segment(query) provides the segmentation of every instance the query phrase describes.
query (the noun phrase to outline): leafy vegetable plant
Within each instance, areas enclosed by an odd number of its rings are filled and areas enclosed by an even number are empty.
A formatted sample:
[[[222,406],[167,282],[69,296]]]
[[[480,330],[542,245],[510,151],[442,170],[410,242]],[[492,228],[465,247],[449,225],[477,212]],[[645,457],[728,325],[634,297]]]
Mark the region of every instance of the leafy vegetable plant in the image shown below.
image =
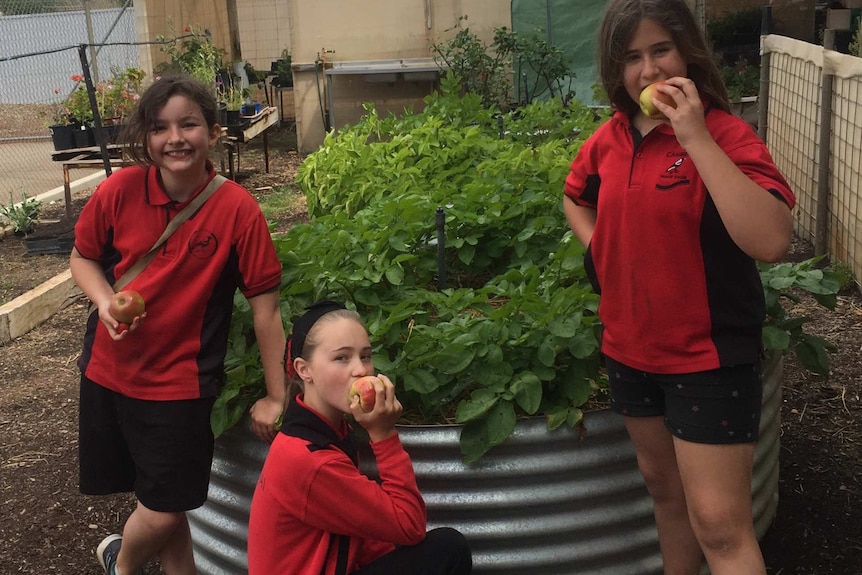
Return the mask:
[[[35,198],[31,198],[24,194],[21,202],[15,203],[11,193],[9,204],[0,206],[0,213],[9,223],[12,227],[14,233],[25,234],[32,232],[39,215],[41,208],[41,202]]]
[[[834,351],[834,346],[821,337],[803,332],[803,327],[809,318],[789,316],[782,303],[783,300],[799,302],[798,290],[809,291],[819,304],[829,309],[834,309],[842,282],[841,274],[829,269],[817,269],[815,265],[822,260],[823,255],[797,263],[760,264],[760,274],[765,296],[767,317],[763,327],[763,342],[765,350],[775,350],[782,353],[794,353],[804,367],[815,373],[828,375],[828,351]]]
[[[537,102],[515,115],[494,116],[475,95],[458,96],[458,82],[448,77],[442,94],[429,96],[423,113],[381,118],[372,107],[358,125],[328,136],[321,148],[305,160],[297,179],[307,196],[310,222],[296,225],[275,241],[283,264],[282,312],[289,321],[316,299],[327,297],[347,301],[361,312],[374,344],[374,367],[394,379],[409,422],[453,421],[465,424],[461,440],[465,460],[472,461],[511,434],[518,416],[544,414],[552,427],[580,422],[581,408],[599,385],[597,298],[592,292],[583,270],[583,247],[572,237],[561,209],[561,190],[569,164],[583,138],[598,125],[594,111],[574,103],[564,107],[559,101]],[[261,388],[248,307],[238,300],[227,363],[228,381],[213,413],[216,432],[233,424]],[[438,209],[444,226],[436,228]]]
[[[585,405],[604,386],[599,361],[597,297],[591,289],[583,268],[583,246],[572,236],[563,214],[561,193],[570,162],[584,138],[604,119],[575,101],[564,106],[559,99],[533,103],[513,113],[500,116],[484,107],[478,94],[459,95],[458,81],[447,75],[442,92],[428,97],[423,112],[381,118],[371,106],[359,124],[332,134],[303,164],[296,179],[306,194],[310,222],[295,225],[275,241],[283,267],[281,306],[287,324],[317,298],[344,300],[360,312],[372,338],[375,368],[395,380],[408,423],[464,423],[460,439],[463,460],[472,463],[511,434],[519,416],[544,415],[550,428],[580,423]],[[780,302],[791,288],[808,289],[827,305],[837,290],[829,275],[807,263],[762,267],[769,318],[763,329],[767,348],[823,360],[824,341],[802,333],[802,321],[787,318]],[[227,380],[213,410],[213,428],[217,435],[237,422],[264,389],[248,303],[237,297],[226,364]]]

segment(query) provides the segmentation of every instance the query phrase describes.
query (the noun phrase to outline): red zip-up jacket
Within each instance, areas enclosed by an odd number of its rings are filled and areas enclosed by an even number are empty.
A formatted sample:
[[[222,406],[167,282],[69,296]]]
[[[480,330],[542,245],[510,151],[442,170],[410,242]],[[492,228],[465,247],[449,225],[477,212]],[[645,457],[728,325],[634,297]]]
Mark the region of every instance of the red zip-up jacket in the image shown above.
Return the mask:
[[[351,449],[352,433],[345,422],[338,431],[298,398],[289,405],[282,430],[271,445],[252,500],[248,537],[248,575],[344,575],[355,571],[394,549],[396,545],[413,545],[422,541],[426,533],[426,507],[416,483],[412,464],[397,435],[370,444],[376,459],[380,482],[373,481],[360,472]]]

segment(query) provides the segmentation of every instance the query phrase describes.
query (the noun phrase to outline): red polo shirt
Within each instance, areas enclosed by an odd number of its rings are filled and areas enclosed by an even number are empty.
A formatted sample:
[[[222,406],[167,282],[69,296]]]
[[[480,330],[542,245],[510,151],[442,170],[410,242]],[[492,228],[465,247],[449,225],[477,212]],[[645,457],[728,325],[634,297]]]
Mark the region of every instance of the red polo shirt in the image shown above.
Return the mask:
[[[264,217],[255,199],[237,183],[228,181],[160,247],[151,264],[127,286],[143,294],[147,315],[138,328],[122,341],[114,342],[94,313],[89,319],[79,366],[89,379],[127,396],[147,400],[181,400],[215,395],[223,378],[223,365],[235,291],[239,288],[246,297],[252,297],[280,285],[281,267]],[[75,228],[75,247],[84,258],[100,261],[111,284],[155,243],[169,222],[186,205],[173,202],[160,185],[156,169],[136,166],[117,171],[97,188],[81,212]],[[210,179],[216,175],[210,164]]]
[[[565,186],[565,194],[577,204],[597,209],[596,227],[584,262],[593,285],[601,294],[599,315],[604,327],[602,350],[608,356],[635,369],[657,373],[686,373],[757,361],[765,310],[763,292],[755,262],[733,243],[700,176],[669,125],[660,125],[641,139],[625,114],[618,112],[585,142],[572,164]],[[796,199],[763,143],[747,123],[719,109],[707,109],[706,124],[716,142],[749,178],[793,207]]]

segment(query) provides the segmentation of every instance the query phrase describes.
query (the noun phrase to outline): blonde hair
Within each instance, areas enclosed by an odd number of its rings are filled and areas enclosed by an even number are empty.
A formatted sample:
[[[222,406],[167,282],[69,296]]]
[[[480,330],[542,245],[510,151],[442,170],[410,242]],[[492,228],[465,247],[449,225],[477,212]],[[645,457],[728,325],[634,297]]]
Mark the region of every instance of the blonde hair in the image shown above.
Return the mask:
[[[360,325],[364,325],[359,314],[355,311],[346,309],[335,309],[321,316],[310,328],[305,338],[302,348],[302,353],[296,356],[308,360],[313,354],[320,343],[320,331],[322,326],[329,324],[342,319],[346,319],[354,321]],[[292,400],[298,394],[302,392],[304,388],[302,379],[298,375],[294,374],[287,382],[287,390],[288,398]]]

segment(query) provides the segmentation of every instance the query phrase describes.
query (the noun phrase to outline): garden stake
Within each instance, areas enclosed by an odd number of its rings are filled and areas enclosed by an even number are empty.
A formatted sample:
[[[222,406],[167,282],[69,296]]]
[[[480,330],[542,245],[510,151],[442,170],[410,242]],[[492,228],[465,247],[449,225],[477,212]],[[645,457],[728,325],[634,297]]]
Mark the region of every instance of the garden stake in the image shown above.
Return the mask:
[[[446,289],[447,279],[445,260],[445,214],[442,207],[438,207],[436,212],[437,245],[438,263],[438,289],[442,290]]]

